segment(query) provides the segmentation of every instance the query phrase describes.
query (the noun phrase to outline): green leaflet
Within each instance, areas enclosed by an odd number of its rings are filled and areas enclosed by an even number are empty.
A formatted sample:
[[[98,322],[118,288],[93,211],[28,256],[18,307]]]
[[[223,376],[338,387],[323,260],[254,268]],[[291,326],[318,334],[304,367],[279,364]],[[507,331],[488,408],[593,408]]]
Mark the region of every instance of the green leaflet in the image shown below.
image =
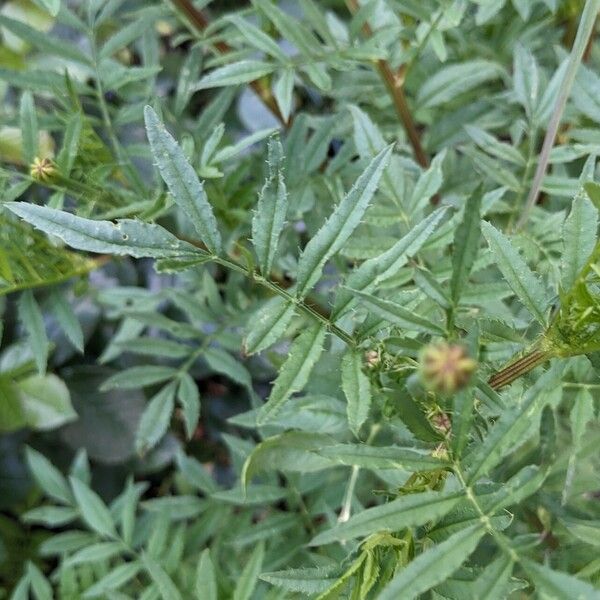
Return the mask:
[[[483,150],[492,156],[515,164],[521,166],[525,166],[525,160],[520,152],[512,146],[506,143],[498,141],[496,138],[477,126],[466,125],[465,129],[470,138]]]
[[[485,60],[473,60],[451,65],[444,65],[420,87],[417,97],[417,105],[425,107],[432,107],[441,105],[448,102],[457,96],[474,88],[484,82],[499,78],[503,74],[503,70],[499,64]]]
[[[25,91],[21,97],[20,110],[20,121],[23,150],[23,156],[26,164],[29,166],[37,155],[38,147],[38,122],[33,97],[30,91]]]
[[[436,492],[425,492],[413,495],[402,496],[395,500],[382,505],[367,509],[353,516],[346,522],[319,534],[311,540],[310,545],[317,546],[365,536],[378,531],[396,531],[409,527],[416,527],[439,518],[451,510],[464,496],[463,492],[440,493]]]
[[[281,70],[273,86],[273,93],[282,117],[285,123],[288,123],[293,106],[293,95],[295,79],[295,71],[291,68],[286,68]]]
[[[447,208],[443,207],[435,211],[414,227],[391,248],[382,254],[366,261],[357,269],[350,274],[346,280],[345,287],[350,289],[341,288],[336,296],[334,308],[331,319],[335,321],[347,312],[354,300],[355,294],[352,290],[366,293],[377,287],[380,283],[393,276],[405,265],[409,258],[417,252],[431,234],[446,212]]]
[[[261,574],[260,578],[267,582],[290,592],[297,592],[305,595],[322,593],[332,585],[337,580],[337,570],[322,568],[305,568],[303,569],[292,569]]]
[[[56,56],[79,64],[90,65],[90,59],[82,49],[77,47],[75,44],[63,41],[56,37],[40,31],[19,20],[12,19],[0,13],[0,26],[7,28],[11,33],[41,51],[51,56]]]
[[[318,455],[317,451],[324,446],[330,445],[331,441],[327,436],[297,431],[290,431],[271,437],[267,438],[257,445],[248,457],[243,466],[241,477],[242,486],[246,489],[255,475],[260,472],[276,470],[296,472],[310,472],[322,470],[331,466],[331,462]]]
[[[187,243],[179,240],[160,226],[129,219],[118,220],[115,224],[109,221],[96,221],[79,217],[66,212],[42,206],[21,202],[12,202],[4,204],[8,209],[47,234],[58,237],[71,247],[81,250],[98,253],[106,253],[118,255],[128,255],[136,258],[147,257],[163,258],[168,256],[173,257],[187,255],[202,254],[202,251]]]
[[[284,225],[288,207],[288,201],[287,192],[282,170],[283,149],[279,140],[273,137],[269,139],[268,161],[270,173],[260,193],[257,207],[252,220],[252,235],[254,247],[256,251],[261,271],[265,277],[269,277],[274,258],[276,253],[280,235]]]
[[[365,307],[370,311],[388,322],[411,331],[418,331],[428,333],[434,335],[444,335],[444,329],[428,320],[418,316],[412,311],[407,309],[396,303],[354,290],[351,290]]]
[[[185,213],[210,251],[216,254],[221,253],[221,238],[213,211],[206,197],[203,187],[194,170],[187,160],[182,150],[174,139],[167,131],[155,112],[149,105],[143,109],[147,135],[155,161],[162,177],[175,201]]]
[[[146,553],[142,555],[141,561],[148,575],[155,584],[164,600],[181,600],[182,597],[174,583],[158,561],[154,560],[150,555]]]
[[[563,237],[564,249],[561,261],[561,287],[563,291],[568,292],[574,284],[579,274],[587,262],[595,247],[598,219],[598,211],[589,199],[583,195],[577,195],[573,201],[570,212],[563,226]]]
[[[398,469],[416,471],[421,471],[442,469],[448,466],[448,462],[434,456],[429,452],[421,451],[410,448],[405,448],[394,446],[387,446],[381,447],[362,444],[338,444],[324,447],[316,451],[321,456],[329,458],[333,463],[376,470],[383,469]]]
[[[478,598],[484,598],[487,600],[504,600],[506,597],[506,591],[513,569],[513,564],[509,557],[503,554],[487,566],[483,572],[475,581],[473,587],[474,592]]]
[[[46,9],[51,16],[55,17],[59,13],[61,5],[61,0],[40,0],[40,2]]]
[[[269,55],[282,63],[287,63],[288,59],[286,55],[275,41],[260,29],[247,20],[237,15],[230,15],[227,20],[235,25],[235,26],[244,39],[255,48]]]
[[[392,146],[389,146],[376,155],[325,223],[307,244],[298,262],[296,296],[302,299],[319,279],[326,262],[341,249],[348,238],[360,222],[377,188],[379,181],[392,153]]]
[[[116,528],[110,512],[100,497],[83,482],[76,477],[70,477],[70,484],[79,510],[83,519],[90,528],[102,536],[112,538],[116,537]]]
[[[194,88],[196,90],[237,85],[250,82],[261,78],[271,73],[276,69],[276,65],[261,61],[255,60],[244,60],[231,63],[218,68],[201,78]]]
[[[562,495],[563,504],[566,504],[569,496],[578,456],[581,450],[583,440],[583,436],[589,423],[593,421],[594,417],[594,400],[589,390],[584,388],[577,392],[570,414],[570,425],[572,441],[572,445],[567,468],[567,473]]]
[[[73,500],[73,496],[66,480],[60,471],[44,456],[35,450],[28,447],[26,450],[26,458],[29,469],[35,480],[42,490],[50,497],[60,502],[67,504],[71,504]]]
[[[135,389],[165,381],[174,377],[178,374],[176,368],[158,365],[143,365],[128,368],[108,378],[102,385],[100,390],[105,391],[113,389]]]
[[[454,305],[458,304],[461,293],[465,286],[478,253],[481,230],[480,220],[482,191],[479,187],[465,204],[463,218],[456,230],[452,252],[452,276],[450,282],[450,294]]]
[[[406,206],[406,211],[408,215],[412,216],[421,211],[427,204],[432,196],[438,192],[442,184],[443,180],[442,165],[446,155],[446,151],[442,150],[432,161],[430,167],[421,174],[415,185],[414,189]]]
[[[469,388],[461,390],[454,394],[453,399],[453,407],[452,430],[451,446],[454,458],[459,458],[468,442],[474,416],[475,392],[470,386]]]
[[[288,400],[291,395],[301,390],[307,382],[311,372],[323,349],[323,345],[327,331],[321,323],[314,323],[301,334],[293,343],[288,357],[282,366],[275,382],[267,403],[262,406],[257,421],[257,425],[263,425],[276,415],[281,406]]]
[[[84,592],[83,598],[92,598],[105,597],[108,591],[116,590],[135,577],[143,566],[137,561],[133,561],[119,565],[112,570]]]
[[[185,427],[187,438],[191,439],[197,426],[200,415],[200,398],[197,386],[189,373],[183,373],[180,377],[179,385],[177,389],[177,399],[182,408]]]
[[[517,297],[525,307],[536,319],[540,324],[545,325],[546,321],[545,314],[548,303],[546,291],[543,285],[528,267],[524,260],[511,244],[507,238],[490,223],[483,221],[482,226],[484,235],[495,257],[497,265],[509,285]]]
[[[556,598],[560,600],[600,600],[600,590],[596,589],[592,585],[564,572],[554,570],[546,566],[534,562],[528,559],[523,558],[519,561],[527,573],[532,579],[537,591],[542,594],[551,598]]]
[[[371,404],[371,393],[370,382],[367,376],[362,372],[363,360],[363,353],[359,350],[350,349],[342,359],[341,368],[342,388],[347,400],[347,416],[350,429],[357,437],[361,427],[368,417]]]
[[[261,570],[265,552],[264,549],[264,543],[259,543],[248,560],[237,582],[233,595],[232,600],[250,600],[258,582],[258,578]]]
[[[414,559],[392,579],[379,596],[377,600],[395,600],[399,598],[411,600],[445,580],[464,562],[474,550],[485,533],[485,529],[480,523],[460,531],[441,543],[428,549]]]
[[[257,314],[250,319],[250,325],[247,336],[244,343],[245,350],[247,354],[253,354],[262,351],[278,341],[285,331],[295,313],[295,306],[283,298],[278,297],[270,300],[265,305]]]
[[[217,600],[217,586],[214,568],[209,549],[207,547],[200,555],[196,571],[195,584],[194,589],[197,598],[202,598],[208,600]]]
[[[143,454],[154,447],[162,438],[168,429],[174,406],[174,399],[176,387],[176,382],[171,382],[161,389],[150,401],[145,409],[139,424],[136,434],[135,444],[136,450],[139,454]]]
[[[49,343],[41,310],[31,290],[26,290],[21,295],[18,307],[19,318],[28,335],[29,346],[34,357],[39,375],[43,375],[46,371],[49,348]]]
[[[81,325],[68,300],[60,293],[54,290],[50,295],[49,301],[51,309],[61,328],[69,340],[78,351],[83,353],[84,341],[84,336]]]
[[[126,547],[120,542],[100,542],[83,548],[72,555],[64,562],[65,566],[72,566],[82,564],[92,563],[112,558],[114,556],[123,552]]]

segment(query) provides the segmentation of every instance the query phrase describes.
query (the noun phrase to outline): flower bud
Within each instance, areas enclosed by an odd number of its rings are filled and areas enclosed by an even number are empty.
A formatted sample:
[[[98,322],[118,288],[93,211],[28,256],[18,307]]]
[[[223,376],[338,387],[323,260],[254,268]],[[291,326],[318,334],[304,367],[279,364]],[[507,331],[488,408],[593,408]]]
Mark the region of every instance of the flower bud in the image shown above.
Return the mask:
[[[366,351],[364,355],[365,362],[368,368],[372,369],[376,367],[380,364],[381,360],[379,352],[376,350],[371,349]]]
[[[466,386],[477,365],[476,361],[468,356],[464,347],[460,345],[442,342],[435,344],[430,344],[423,349],[420,359],[420,372],[423,383],[431,391],[447,394],[452,393]]]
[[[48,158],[42,158],[36,157],[30,167],[30,174],[32,178],[45,182],[51,180],[57,171],[54,162]]]

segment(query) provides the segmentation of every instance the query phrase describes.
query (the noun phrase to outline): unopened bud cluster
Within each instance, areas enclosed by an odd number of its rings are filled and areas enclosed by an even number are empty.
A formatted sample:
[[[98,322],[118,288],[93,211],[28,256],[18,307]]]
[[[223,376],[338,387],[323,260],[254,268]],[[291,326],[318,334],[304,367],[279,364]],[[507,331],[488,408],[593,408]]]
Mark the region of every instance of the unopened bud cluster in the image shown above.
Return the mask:
[[[31,177],[40,181],[48,181],[53,178],[57,171],[55,164],[50,158],[41,158],[36,157],[30,167],[30,173]]]
[[[445,342],[427,345],[423,350],[420,357],[420,371],[422,380],[425,386],[432,391],[447,394],[452,393],[466,386],[476,368],[477,364],[475,360],[469,357],[464,347],[458,344],[449,344]]]

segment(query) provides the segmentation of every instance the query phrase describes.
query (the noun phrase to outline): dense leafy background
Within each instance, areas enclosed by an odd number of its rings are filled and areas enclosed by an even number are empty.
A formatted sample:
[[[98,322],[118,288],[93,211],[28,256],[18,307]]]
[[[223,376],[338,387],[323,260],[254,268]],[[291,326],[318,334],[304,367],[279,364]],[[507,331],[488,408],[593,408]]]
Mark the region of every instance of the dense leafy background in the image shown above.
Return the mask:
[[[560,91],[583,8],[580,0],[468,0],[272,1],[9,0],[0,7],[0,332],[0,598],[81,598],[353,598],[600,598],[600,492],[598,407],[600,340],[597,155],[600,150],[600,50],[594,39],[586,45],[535,207],[526,208],[540,151]],[[423,383],[418,364],[422,349],[443,339],[462,345],[479,366],[467,387],[443,394]],[[523,375],[509,385],[505,365],[524,354]]]

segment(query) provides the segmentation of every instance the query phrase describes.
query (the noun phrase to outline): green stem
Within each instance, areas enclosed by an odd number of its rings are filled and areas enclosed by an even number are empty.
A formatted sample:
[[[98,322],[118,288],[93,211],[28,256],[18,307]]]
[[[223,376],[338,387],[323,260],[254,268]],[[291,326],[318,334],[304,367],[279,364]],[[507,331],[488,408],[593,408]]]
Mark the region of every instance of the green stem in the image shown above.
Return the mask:
[[[517,224],[517,229],[521,229],[527,221],[531,211],[536,203],[547,168],[551,152],[566,103],[570,95],[577,70],[581,62],[596,21],[596,17],[600,9],[600,0],[587,0],[582,14],[574,43],[571,52],[566,72],[563,78],[544,140],[533,182],[522,214]]]
[[[356,342],[351,335],[333,323],[310,306],[304,301],[296,297],[272,281],[253,271],[229,259],[215,256],[210,260],[228,269],[238,272],[283,298],[288,302],[296,307],[299,311],[320,322],[333,334],[351,347],[356,346]]]

